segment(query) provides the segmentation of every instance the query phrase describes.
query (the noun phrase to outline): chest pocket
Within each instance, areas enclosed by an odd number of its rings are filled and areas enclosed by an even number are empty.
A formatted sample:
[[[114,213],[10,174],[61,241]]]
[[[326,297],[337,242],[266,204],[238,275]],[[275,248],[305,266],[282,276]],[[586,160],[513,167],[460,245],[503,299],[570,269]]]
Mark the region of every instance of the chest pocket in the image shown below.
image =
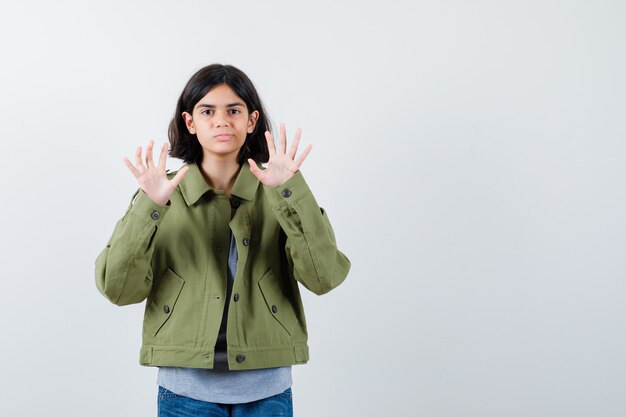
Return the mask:
[[[278,323],[291,335],[297,320],[292,304],[287,296],[284,292],[271,269],[269,269],[259,281],[258,284],[269,312]]]
[[[176,303],[184,285],[184,280],[177,275],[172,271],[169,268],[161,280],[155,293],[150,302],[146,308],[146,318],[145,322],[146,330],[151,334],[155,336],[170,318],[173,314],[176,306]]]

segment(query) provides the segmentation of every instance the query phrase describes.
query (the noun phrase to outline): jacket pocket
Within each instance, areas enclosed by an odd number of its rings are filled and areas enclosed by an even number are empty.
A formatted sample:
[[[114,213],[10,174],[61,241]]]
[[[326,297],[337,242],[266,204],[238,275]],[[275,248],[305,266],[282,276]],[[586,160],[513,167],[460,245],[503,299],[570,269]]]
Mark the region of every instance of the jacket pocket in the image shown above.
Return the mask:
[[[181,292],[184,285],[184,280],[177,275],[169,268],[160,281],[153,297],[148,302],[146,307],[145,322],[146,329],[151,335],[156,336],[159,331],[165,324],[173,314],[177,300]]]
[[[285,330],[290,336],[297,321],[294,309],[292,304],[281,287],[272,270],[270,268],[262,277],[258,283],[259,287],[264,299],[269,312],[272,316]]]

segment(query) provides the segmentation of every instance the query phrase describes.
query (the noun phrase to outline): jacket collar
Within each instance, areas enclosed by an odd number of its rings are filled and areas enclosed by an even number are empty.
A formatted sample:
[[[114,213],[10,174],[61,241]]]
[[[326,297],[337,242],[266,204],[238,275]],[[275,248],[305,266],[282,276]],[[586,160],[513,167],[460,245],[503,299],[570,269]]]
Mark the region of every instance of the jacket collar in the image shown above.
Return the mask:
[[[195,204],[205,193],[213,189],[208,185],[203,176],[197,163],[188,163],[189,170],[179,185],[183,198],[188,206]],[[236,179],[231,193],[232,195],[248,201],[253,201],[257,189],[260,181],[250,172],[250,168],[248,162],[244,162]]]

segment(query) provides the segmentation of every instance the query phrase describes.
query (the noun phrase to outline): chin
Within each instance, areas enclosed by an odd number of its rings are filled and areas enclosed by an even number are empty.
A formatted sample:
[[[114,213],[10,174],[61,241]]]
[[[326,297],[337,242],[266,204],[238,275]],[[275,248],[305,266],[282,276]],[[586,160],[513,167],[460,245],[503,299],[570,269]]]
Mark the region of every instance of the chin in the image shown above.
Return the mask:
[[[210,155],[222,158],[233,157],[231,158],[236,159],[239,153],[240,148],[233,148],[232,146],[227,148],[225,147],[212,147],[209,149],[203,147],[203,155]]]

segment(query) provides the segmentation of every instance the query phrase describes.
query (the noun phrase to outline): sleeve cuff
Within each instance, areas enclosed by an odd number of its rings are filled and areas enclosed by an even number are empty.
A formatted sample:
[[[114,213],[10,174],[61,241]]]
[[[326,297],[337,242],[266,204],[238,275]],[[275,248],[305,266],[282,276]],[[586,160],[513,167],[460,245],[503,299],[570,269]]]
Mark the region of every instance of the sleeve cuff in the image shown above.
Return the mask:
[[[142,220],[146,223],[152,224],[158,227],[169,207],[170,206],[161,206],[153,201],[141,190],[139,190],[133,203],[130,212],[136,217]]]
[[[265,192],[273,208],[293,204],[302,198],[310,194],[310,190],[300,171],[298,171],[288,180],[282,185],[274,187],[270,187],[264,186]]]

